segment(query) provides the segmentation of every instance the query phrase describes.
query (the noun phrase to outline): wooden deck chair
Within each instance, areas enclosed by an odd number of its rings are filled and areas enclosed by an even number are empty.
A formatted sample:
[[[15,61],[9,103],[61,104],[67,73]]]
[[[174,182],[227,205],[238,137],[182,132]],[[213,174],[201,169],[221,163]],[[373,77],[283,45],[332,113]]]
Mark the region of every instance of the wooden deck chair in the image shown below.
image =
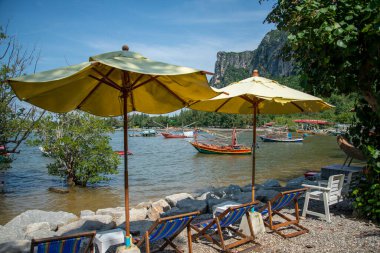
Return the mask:
[[[80,233],[64,236],[60,236],[48,238],[38,239],[32,239],[30,252],[33,253],[37,250],[36,253],[77,253],[82,252],[86,253],[89,252],[93,252],[93,241],[97,231],[92,231],[90,232],[86,232]],[[87,240],[84,252],[81,248],[81,244]]]
[[[299,224],[300,219],[299,215],[299,211],[298,200],[300,196],[306,192],[307,188],[303,188],[294,190],[282,192],[277,195],[266,203],[259,211],[263,215],[264,225],[270,229],[284,238],[294,237],[309,232],[309,230]],[[281,212],[282,209],[290,205],[293,202],[295,206],[295,218],[287,216]],[[285,228],[291,226],[297,230],[296,232],[286,234],[281,231]],[[273,222],[273,216],[277,215],[286,221],[277,223]]]
[[[146,231],[144,236],[138,241],[137,246],[140,247],[145,241],[146,249],[146,253],[150,253],[150,243],[155,242],[161,239],[165,241],[158,249],[152,252],[161,251],[170,244],[176,252],[181,253],[183,252],[172,242],[186,227],[187,229],[188,247],[190,253],[192,252],[192,243],[190,223],[194,218],[200,214],[200,211],[193,212],[180,215],[157,219],[153,225]]]
[[[255,240],[252,223],[250,217],[250,210],[259,202],[257,201],[249,203],[243,204],[238,206],[230,207],[226,210],[213,219],[196,224],[191,224],[191,227],[198,233],[192,236],[194,240],[203,237],[223,249],[221,250],[228,252],[232,252],[231,249],[242,245],[251,242],[256,244],[248,250],[250,250],[260,245],[253,240]],[[250,235],[246,235],[237,229],[230,226],[232,225],[241,219],[245,214],[249,225]],[[227,229],[242,238],[241,239],[229,244],[226,244],[223,235],[223,230]],[[218,238],[214,238],[216,234]]]

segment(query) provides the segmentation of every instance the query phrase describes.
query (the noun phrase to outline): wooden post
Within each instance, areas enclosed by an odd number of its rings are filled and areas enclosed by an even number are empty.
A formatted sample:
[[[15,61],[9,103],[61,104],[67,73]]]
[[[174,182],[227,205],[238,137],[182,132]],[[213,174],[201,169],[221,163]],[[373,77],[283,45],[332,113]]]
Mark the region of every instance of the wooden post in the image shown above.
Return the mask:
[[[129,95],[126,89],[123,89],[123,102],[124,134],[124,179],[125,201],[125,217],[126,219],[125,224],[126,236],[126,240],[130,240],[130,229],[129,214],[129,184],[128,177],[129,179],[128,172],[128,118],[127,103],[128,95]],[[131,246],[131,240],[128,244],[126,241],[126,245],[127,245]]]
[[[256,133],[257,115],[257,103],[254,103],[253,106],[253,133],[252,152],[252,183],[252,202],[255,201],[255,176],[256,158],[256,154],[255,156],[256,150]]]

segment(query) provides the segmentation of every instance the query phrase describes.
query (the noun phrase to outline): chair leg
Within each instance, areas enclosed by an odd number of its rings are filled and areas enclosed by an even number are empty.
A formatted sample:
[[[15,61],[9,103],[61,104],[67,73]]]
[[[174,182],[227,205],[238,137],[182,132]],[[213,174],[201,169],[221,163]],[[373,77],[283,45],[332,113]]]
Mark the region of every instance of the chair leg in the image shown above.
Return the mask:
[[[307,191],[306,194],[303,208],[302,217],[306,217],[308,207],[310,198],[309,191]]]
[[[190,223],[187,227],[187,231],[188,247],[189,253],[192,253],[192,241],[191,230]]]
[[[325,192],[323,194],[324,207],[325,211],[326,221],[330,223],[331,222],[329,208],[328,198],[328,194],[329,193]]]
[[[149,235],[148,230],[147,232],[146,230],[145,237],[146,251],[146,253],[150,253],[149,237]]]

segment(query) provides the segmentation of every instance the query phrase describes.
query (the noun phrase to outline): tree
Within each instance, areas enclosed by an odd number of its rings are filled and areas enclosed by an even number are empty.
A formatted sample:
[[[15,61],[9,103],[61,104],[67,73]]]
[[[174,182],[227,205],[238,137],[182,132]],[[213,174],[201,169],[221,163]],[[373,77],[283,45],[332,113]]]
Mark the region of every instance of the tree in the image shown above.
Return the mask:
[[[0,102],[0,146],[4,147],[0,152],[5,153],[13,153],[17,152],[20,145],[29,135],[34,127],[36,122],[42,117],[43,112],[38,111],[35,107],[27,106],[20,102],[15,95],[10,87],[7,83],[8,79],[25,74],[26,69],[31,66],[35,67],[38,61],[38,55],[35,57],[35,50],[28,51],[23,49],[21,45],[20,46],[15,38],[16,37],[8,36],[1,26],[0,27]]]
[[[85,186],[89,183],[95,183],[100,181],[109,180],[106,174],[118,174],[117,167],[120,163],[119,156],[112,149],[109,142],[110,138],[108,133],[113,132],[113,128],[106,121],[82,112],[74,112],[70,113],[49,115],[43,118],[39,123],[38,131],[35,134],[35,139],[29,143],[33,145],[42,146],[47,155],[55,161],[47,165],[49,174],[66,177],[68,185],[74,185]]]
[[[379,105],[380,99],[379,85],[380,81],[380,0],[335,0],[331,1],[319,0],[299,0],[285,1],[279,0],[274,6],[266,21],[277,24],[278,29],[288,32],[288,42],[284,49],[283,54],[286,59],[293,58],[299,64],[305,85],[306,91],[327,96],[334,92],[342,94],[348,94],[352,92],[358,93],[359,97],[356,102],[355,110],[356,114],[356,123],[350,130],[350,137],[355,146],[360,148],[368,157],[366,181],[361,183],[353,193],[355,200],[354,204],[359,214],[375,220],[380,220],[380,109]]]

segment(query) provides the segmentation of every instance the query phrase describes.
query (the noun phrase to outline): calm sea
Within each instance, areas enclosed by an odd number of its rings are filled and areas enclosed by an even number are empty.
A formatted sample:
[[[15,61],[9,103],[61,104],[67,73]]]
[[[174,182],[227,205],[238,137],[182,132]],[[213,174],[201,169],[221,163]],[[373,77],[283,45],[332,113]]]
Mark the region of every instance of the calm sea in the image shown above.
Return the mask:
[[[183,192],[195,193],[203,191],[211,187],[218,187],[236,184],[243,186],[250,183],[252,163],[251,156],[237,156],[200,154],[187,142],[191,139],[166,139],[161,136],[155,137],[129,137],[129,149],[134,154],[129,156],[129,169],[130,201],[132,206],[144,201],[157,200],[171,194]],[[35,209],[56,211],[61,210],[79,214],[80,210],[90,209],[95,210],[101,208],[123,206],[124,193],[123,186],[123,161],[119,167],[119,174],[111,176],[111,181],[84,188],[74,188],[67,194],[49,193],[48,188],[53,186],[59,187],[64,184],[59,178],[48,175],[46,165],[50,162],[49,158],[43,156],[37,147],[23,146],[9,169],[2,173],[6,183],[6,193],[0,194],[0,225],[4,224],[17,215],[29,209]],[[309,136],[301,143],[263,143],[259,141],[256,163],[256,182],[260,183],[271,178],[278,179],[282,181],[303,175],[307,170],[318,170],[324,165],[336,163],[343,163],[345,156],[336,143],[336,136]],[[123,150],[123,131],[117,131],[112,136],[112,145],[115,150]],[[239,134],[239,143],[251,145],[252,135],[250,131]]]

